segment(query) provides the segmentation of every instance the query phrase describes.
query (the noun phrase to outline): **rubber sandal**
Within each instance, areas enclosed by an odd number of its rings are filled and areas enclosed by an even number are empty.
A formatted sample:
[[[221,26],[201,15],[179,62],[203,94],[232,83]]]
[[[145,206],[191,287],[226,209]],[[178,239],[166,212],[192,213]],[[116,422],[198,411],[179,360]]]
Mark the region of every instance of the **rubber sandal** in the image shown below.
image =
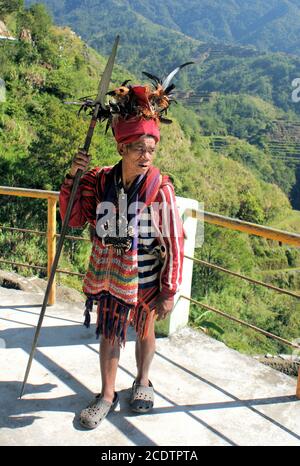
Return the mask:
[[[131,410],[135,412],[141,413],[145,413],[150,411],[153,407],[154,401],[154,390],[151,381],[149,381],[149,385],[148,387],[138,384],[134,380],[131,392],[131,397],[130,402]]]
[[[108,413],[113,411],[117,406],[119,402],[119,397],[116,391],[113,402],[111,403],[101,397],[101,394],[97,395],[93,401],[86,408],[81,411],[80,416],[80,424],[84,427],[89,429],[93,429],[99,426],[99,425],[108,414]]]

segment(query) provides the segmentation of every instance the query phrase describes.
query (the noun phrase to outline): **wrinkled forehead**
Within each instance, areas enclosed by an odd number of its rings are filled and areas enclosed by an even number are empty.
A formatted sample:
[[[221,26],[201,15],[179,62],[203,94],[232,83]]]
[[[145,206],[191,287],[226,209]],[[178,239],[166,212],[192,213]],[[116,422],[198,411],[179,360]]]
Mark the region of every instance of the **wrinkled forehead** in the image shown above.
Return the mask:
[[[141,143],[148,144],[150,145],[155,146],[157,142],[154,136],[146,134],[142,135],[136,140],[131,144],[134,145]]]

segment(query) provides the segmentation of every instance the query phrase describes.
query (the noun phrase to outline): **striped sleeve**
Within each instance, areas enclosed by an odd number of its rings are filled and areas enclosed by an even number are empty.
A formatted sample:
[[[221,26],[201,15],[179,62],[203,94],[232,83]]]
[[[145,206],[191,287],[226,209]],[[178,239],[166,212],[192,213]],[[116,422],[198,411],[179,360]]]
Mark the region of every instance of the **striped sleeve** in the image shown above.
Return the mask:
[[[80,228],[85,226],[87,222],[94,226],[96,222],[97,188],[98,175],[101,169],[98,166],[87,172],[81,177],[78,189],[75,198],[69,222],[69,226],[72,227]],[[64,221],[71,192],[73,183],[72,180],[65,179],[64,183],[61,186],[59,197],[59,204],[61,219]]]
[[[166,249],[166,258],[161,273],[160,282],[161,280],[161,294],[167,297],[171,297],[177,292],[182,281],[182,271],[184,251],[184,238],[183,225],[179,215],[178,209],[176,203],[174,188],[170,181],[162,185],[156,200],[156,201],[160,203],[160,221],[159,219],[160,230],[162,234],[161,241]]]

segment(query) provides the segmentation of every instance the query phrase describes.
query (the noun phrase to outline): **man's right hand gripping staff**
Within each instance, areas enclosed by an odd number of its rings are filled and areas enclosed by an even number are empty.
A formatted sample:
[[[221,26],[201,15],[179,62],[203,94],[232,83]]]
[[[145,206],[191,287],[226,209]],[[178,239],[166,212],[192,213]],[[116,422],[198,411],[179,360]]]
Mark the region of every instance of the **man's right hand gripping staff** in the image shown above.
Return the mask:
[[[69,173],[70,177],[75,177],[76,174],[78,169],[80,169],[84,171],[85,172],[91,160],[91,156],[90,155],[86,153],[86,151],[80,149],[76,155],[75,156],[72,163],[71,168]]]
[[[79,228],[84,226],[88,222],[95,226],[96,199],[95,196],[95,187],[96,175],[100,168],[96,167],[82,176],[75,198],[69,222],[69,226]],[[64,221],[65,216],[72,188],[74,178],[78,169],[86,171],[91,160],[91,156],[81,149],[74,157],[69,173],[66,176],[60,190],[59,199],[60,213],[62,221]]]

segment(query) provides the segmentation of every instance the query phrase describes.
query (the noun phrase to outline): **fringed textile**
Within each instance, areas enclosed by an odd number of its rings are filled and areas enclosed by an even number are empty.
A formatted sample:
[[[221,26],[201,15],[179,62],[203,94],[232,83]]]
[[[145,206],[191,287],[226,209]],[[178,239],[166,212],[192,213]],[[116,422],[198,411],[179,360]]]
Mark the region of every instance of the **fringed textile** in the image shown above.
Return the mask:
[[[90,296],[86,301],[86,308],[84,313],[85,317],[85,326],[90,327],[90,312],[92,312],[94,302],[97,302],[97,312],[96,335],[98,339],[101,334],[113,344],[118,341],[119,346],[125,346],[128,327],[130,325],[134,327],[137,334],[140,339],[147,337],[151,318],[155,308],[155,303],[158,292],[158,287],[154,287],[144,290],[139,290],[138,304],[134,306],[129,305],[107,292],[102,292],[97,295]]]

